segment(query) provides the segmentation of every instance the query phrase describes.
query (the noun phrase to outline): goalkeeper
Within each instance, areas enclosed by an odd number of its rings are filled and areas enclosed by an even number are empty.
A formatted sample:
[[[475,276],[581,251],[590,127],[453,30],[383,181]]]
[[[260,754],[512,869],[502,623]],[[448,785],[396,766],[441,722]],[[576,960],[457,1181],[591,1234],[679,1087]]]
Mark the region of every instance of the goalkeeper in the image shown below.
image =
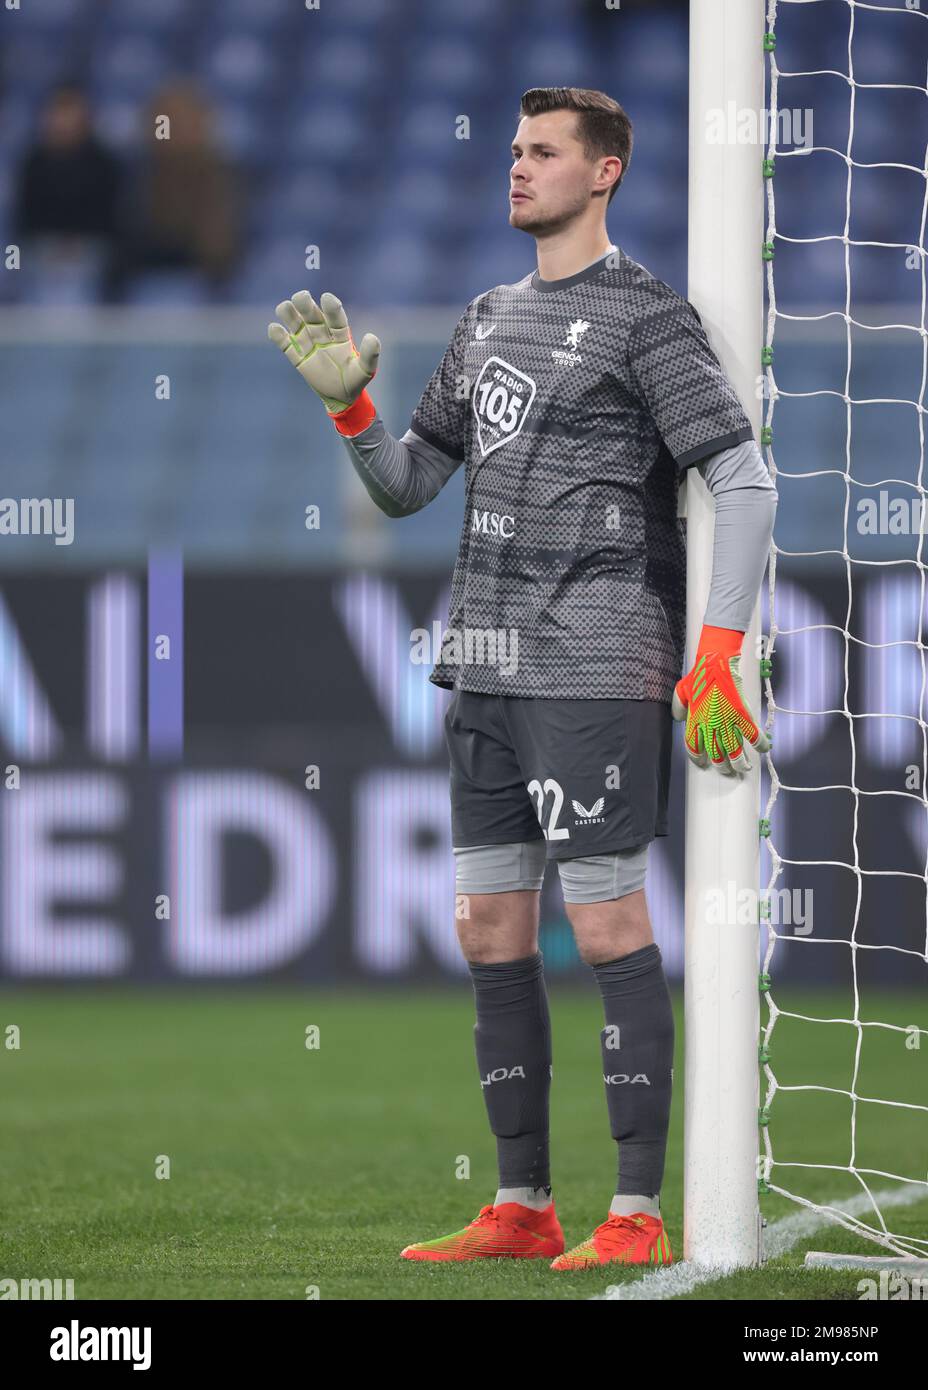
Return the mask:
[[[766,566],[777,496],[743,408],[718,362],[694,307],[609,240],[604,217],[632,157],[632,127],[621,105],[599,91],[554,87],[525,92],[512,150],[509,224],[534,238],[538,268],[519,281],[481,293],[468,306],[401,439],[388,434],[369,394],[381,347],[370,333],[355,346],[340,299],[301,292],[280,304],[268,333],[323,402],[366,489],[387,516],[404,517],[425,507],[463,463],[466,514],[452,581],[449,622],[430,681],[454,692],[445,714],[457,893],[467,895],[469,912],[455,923],[474,986],[478,1075],[498,1151],[497,1195],[464,1230],[407,1246],[406,1259],[550,1258],[556,1270],[616,1263],[669,1263],[673,1256],[660,1209],[673,1077],[674,1021],[660,950],[653,938],[643,889],[649,843],[667,833],[672,719],[685,720],[686,753],[711,776],[742,777],[769,742],[743,698],[740,648]],[[550,859],[555,860],[579,954],[591,968],[602,994],[605,1026],[600,1034],[607,1112],[618,1151],[617,1181],[606,1219],[568,1252],[554,1205],[549,1159],[548,1108],[552,1069],[551,1031],[538,929],[540,887]],[[715,500],[715,538],[710,593],[693,666],[681,679],[685,642],[685,540],[677,509],[677,485],[687,467],[698,467]],[[509,661],[487,660],[486,634],[510,633]]]

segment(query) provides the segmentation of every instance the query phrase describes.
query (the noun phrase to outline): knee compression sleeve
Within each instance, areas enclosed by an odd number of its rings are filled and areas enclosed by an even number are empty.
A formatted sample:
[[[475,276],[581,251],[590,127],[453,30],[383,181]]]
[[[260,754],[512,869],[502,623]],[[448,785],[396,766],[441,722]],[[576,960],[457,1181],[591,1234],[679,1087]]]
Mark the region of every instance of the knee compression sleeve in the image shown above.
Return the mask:
[[[649,844],[628,850],[620,850],[608,854],[588,856],[557,861],[564,901],[583,904],[619,898],[644,887]]]
[[[545,867],[545,840],[516,843],[454,848],[456,868],[456,893],[494,893],[524,889],[541,890]]]

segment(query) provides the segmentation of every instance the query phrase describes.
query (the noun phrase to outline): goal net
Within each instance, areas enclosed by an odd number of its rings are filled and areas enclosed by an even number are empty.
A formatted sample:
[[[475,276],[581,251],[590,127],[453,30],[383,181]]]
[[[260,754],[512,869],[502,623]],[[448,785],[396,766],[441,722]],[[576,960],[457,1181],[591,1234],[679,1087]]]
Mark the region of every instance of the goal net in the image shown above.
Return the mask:
[[[760,901],[762,999],[759,1193],[777,1193],[822,1216],[835,1257],[810,1253],[806,1263],[926,1260],[928,1253],[928,673],[926,666],[926,384],[926,213],[928,209],[928,6],[915,0],[768,0],[766,11],[767,92],[765,265],[768,315],[762,359],[763,445],[780,498],[766,594],[762,672],[774,749],[767,759],[760,831],[767,879]],[[794,1065],[796,1038],[802,1039],[802,1067]]]

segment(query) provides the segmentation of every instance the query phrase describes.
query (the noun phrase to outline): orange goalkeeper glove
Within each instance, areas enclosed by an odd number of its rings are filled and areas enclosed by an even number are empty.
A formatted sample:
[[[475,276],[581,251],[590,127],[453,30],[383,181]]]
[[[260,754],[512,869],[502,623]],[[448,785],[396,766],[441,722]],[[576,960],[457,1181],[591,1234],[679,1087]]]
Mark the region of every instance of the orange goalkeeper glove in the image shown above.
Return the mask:
[[[744,632],[703,624],[693,668],[676,684],[672,700],[672,715],[677,721],[686,719],[685,740],[688,756],[699,767],[705,768],[710,760],[725,776],[742,775],[752,766],[746,750],[746,743],[750,743],[761,753],[770,749],[771,741],[754,720],[745,702],[740,673],[740,651]]]

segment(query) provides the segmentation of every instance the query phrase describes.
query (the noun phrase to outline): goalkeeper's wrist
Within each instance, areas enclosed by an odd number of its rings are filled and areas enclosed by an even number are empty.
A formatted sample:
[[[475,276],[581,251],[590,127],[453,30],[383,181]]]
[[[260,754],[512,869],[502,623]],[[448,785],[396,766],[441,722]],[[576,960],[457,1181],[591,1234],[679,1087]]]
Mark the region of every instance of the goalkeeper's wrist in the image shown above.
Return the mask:
[[[327,412],[337,431],[343,436],[352,437],[363,432],[374,420],[377,411],[373,402],[365,388],[351,405],[339,412]]]
[[[744,634],[744,630],[726,628],[704,623],[700,635],[697,651],[697,658],[703,652],[709,650],[717,652],[726,657],[730,657],[740,653]]]

